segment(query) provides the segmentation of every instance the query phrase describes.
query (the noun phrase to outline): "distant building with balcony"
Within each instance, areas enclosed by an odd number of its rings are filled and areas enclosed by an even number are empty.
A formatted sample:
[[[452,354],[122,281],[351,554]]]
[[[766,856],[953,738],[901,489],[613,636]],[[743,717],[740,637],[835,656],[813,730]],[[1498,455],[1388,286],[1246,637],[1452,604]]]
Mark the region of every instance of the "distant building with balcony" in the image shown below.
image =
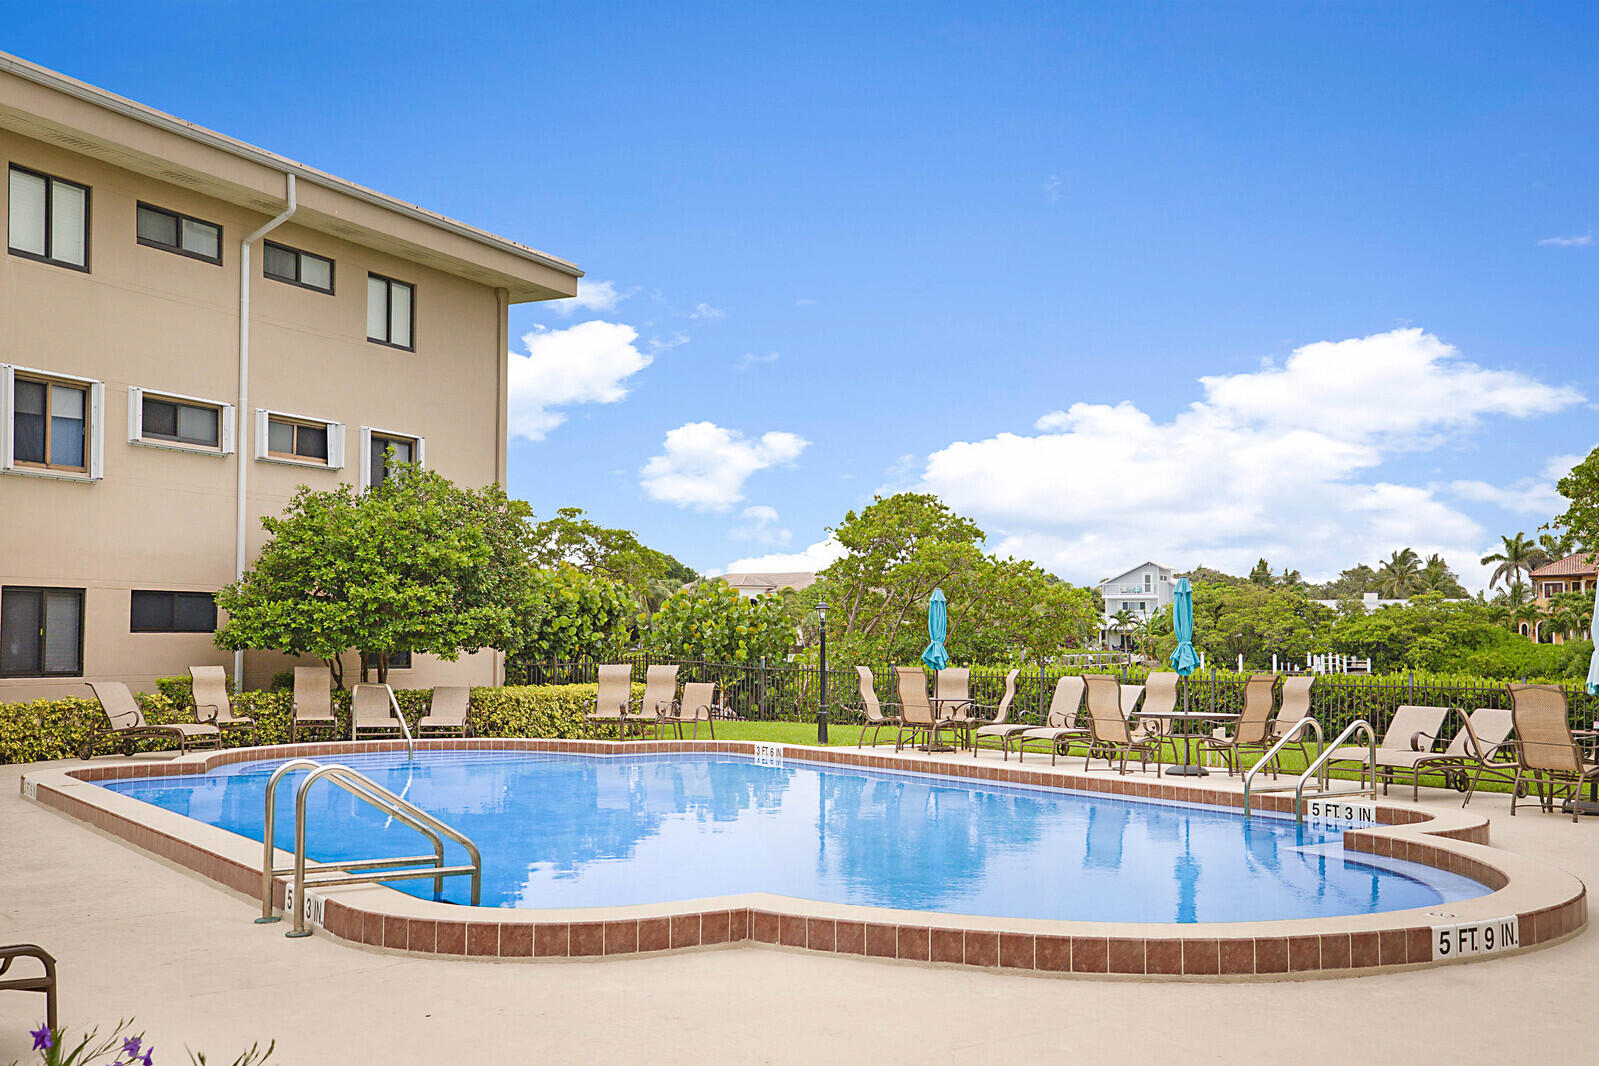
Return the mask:
[[[1570,592],[1582,592],[1591,596],[1599,586],[1599,563],[1593,553],[1582,551],[1534,569],[1529,575],[1534,595],[1534,604],[1546,611],[1553,597]],[[1547,619],[1519,622],[1518,632],[1536,642],[1562,644],[1566,635],[1549,629]]]
[[[1115,629],[1114,617],[1124,610],[1136,620],[1141,621],[1154,615],[1173,602],[1174,578],[1172,569],[1152,562],[1146,562],[1116,576],[1101,581],[1098,586],[1105,604],[1102,626],[1102,633],[1107,648],[1126,648],[1132,645],[1132,634]]]

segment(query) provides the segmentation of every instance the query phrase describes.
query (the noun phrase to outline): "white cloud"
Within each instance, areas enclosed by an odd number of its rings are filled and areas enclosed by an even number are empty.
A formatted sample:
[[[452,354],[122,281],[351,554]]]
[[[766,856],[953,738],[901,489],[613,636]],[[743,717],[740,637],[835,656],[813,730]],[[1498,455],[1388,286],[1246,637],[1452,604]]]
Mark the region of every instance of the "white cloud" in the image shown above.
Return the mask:
[[[798,298],[795,302],[796,306],[812,306],[818,303],[817,299],[809,298]]]
[[[1056,175],[1050,175],[1048,181],[1042,186],[1049,203],[1057,203],[1061,198],[1060,188],[1061,184],[1061,179]]]
[[[771,364],[777,362],[781,356],[776,351],[763,354],[744,353],[734,365],[734,370],[745,371],[755,366]]]
[[[614,403],[627,396],[627,379],[650,365],[654,358],[636,348],[637,331],[625,324],[595,320],[556,330],[538,328],[522,336],[526,354],[509,353],[509,434],[539,441],[568,418],[565,412],[557,409],[585,403]]]
[[[987,524],[999,550],[1035,559],[1074,581],[1096,581],[1150,556],[1180,569],[1203,563],[1243,573],[1260,556],[1318,578],[1408,545],[1423,553],[1440,552],[1465,575],[1473,576],[1487,534],[1475,521],[1427,488],[1362,479],[1398,453],[1434,447],[1494,416],[1524,419],[1564,409],[1583,400],[1574,389],[1547,385],[1516,372],[1486,369],[1460,359],[1454,348],[1415,328],[1346,341],[1308,345],[1294,351],[1282,367],[1265,366],[1259,372],[1200,378],[1205,396],[1168,421],[1158,421],[1131,403],[1112,405],[1077,403],[1039,418],[1035,435],[1003,433],[986,440],[952,443],[927,458],[917,486]]]
[[[1580,235],[1564,236],[1555,236],[1542,239],[1537,242],[1538,246],[1570,247],[1586,248],[1594,245],[1594,236],[1591,231]]]
[[[580,311],[602,313],[614,310],[621,301],[631,296],[634,290],[623,292],[618,290],[615,281],[579,279],[577,296],[562,300],[550,302],[544,305],[559,314],[568,317]]]
[[[813,572],[821,570],[844,555],[845,551],[832,536],[815,543],[798,553],[776,553],[738,559],[729,563],[723,573],[777,572]]]
[[[658,353],[689,343],[690,337],[685,331],[675,331],[670,337],[664,338],[657,336],[652,336],[648,343],[652,353]]]
[[[766,505],[753,505],[743,509],[741,515],[746,521],[730,530],[728,535],[736,540],[749,540],[767,546],[786,546],[792,539],[791,530],[778,526],[779,514],[776,509]]]
[[[726,314],[725,310],[708,304],[700,301],[689,314],[688,317],[695,320],[715,320],[724,318]]]
[[[705,421],[685,424],[666,433],[663,454],[652,457],[640,470],[640,485],[650,498],[701,510],[725,512],[743,499],[743,484],[752,474],[773,466],[792,463],[810,443],[794,433],[770,431],[751,441],[738,432]]]
[[[1456,497],[1472,502],[1491,504],[1509,512],[1544,518],[1564,509],[1566,502],[1556,489],[1556,483],[1585,457],[1578,455],[1556,455],[1547,460],[1540,475],[1519,479],[1507,486],[1496,486],[1481,480],[1456,480],[1448,486]]]

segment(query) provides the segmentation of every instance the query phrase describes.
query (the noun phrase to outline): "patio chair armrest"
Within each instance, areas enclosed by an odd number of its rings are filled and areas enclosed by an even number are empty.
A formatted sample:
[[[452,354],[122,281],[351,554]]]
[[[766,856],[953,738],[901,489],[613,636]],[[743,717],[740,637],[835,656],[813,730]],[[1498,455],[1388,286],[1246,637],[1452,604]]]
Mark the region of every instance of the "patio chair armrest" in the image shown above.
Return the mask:
[[[214,723],[220,715],[221,705],[213,703],[202,703],[195,701],[190,705],[194,711],[197,721],[204,723]],[[212,713],[207,717],[203,717],[200,712],[202,708],[207,708]]]
[[[1418,731],[1409,737],[1410,750],[1415,751],[1429,751],[1437,738],[1430,735],[1422,731]],[[1421,743],[1423,737],[1426,741],[1425,745]]]

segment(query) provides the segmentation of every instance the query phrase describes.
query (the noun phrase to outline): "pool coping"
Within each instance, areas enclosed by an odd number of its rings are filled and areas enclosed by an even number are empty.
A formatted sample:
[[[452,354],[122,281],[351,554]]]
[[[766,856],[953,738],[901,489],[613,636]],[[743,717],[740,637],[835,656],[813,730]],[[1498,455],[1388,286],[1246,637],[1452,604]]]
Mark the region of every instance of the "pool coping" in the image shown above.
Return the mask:
[[[748,943],[874,958],[1056,975],[1176,979],[1271,979],[1339,976],[1493,958],[1540,948],[1573,936],[1587,926],[1586,888],[1580,879],[1543,861],[1490,847],[1488,817],[1465,810],[1434,812],[1378,801],[1377,825],[1344,832],[1344,849],[1419,863],[1475,879],[1493,890],[1486,895],[1435,907],[1326,918],[1179,925],[998,918],[829,903],[758,893],[659,904],[542,910],[459,906],[420,899],[376,884],[308,892],[322,902],[318,933],[371,948],[415,954],[520,960],[605,957]],[[115,762],[25,773],[20,783],[24,796],[260,902],[261,843],[97,786],[98,781],[203,773],[227,763],[405,750],[404,741],[344,741],[227,749],[159,761]],[[1241,808],[1242,792],[1187,780],[1135,777],[960,758],[742,741],[600,741],[525,739],[418,740],[418,750],[534,751],[595,755],[721,753],[941,776],[965,780]],[[1440,937],[1513,919],[1519,934],[1515,946],[1490,953],[1438,958]],[[1293,801],[1279,794],[1255,797],[1255,809],[1289,814]],[[286,878],[276,878],[273,902],[281,908]],[[278,866],[293,860],[280,849]]]

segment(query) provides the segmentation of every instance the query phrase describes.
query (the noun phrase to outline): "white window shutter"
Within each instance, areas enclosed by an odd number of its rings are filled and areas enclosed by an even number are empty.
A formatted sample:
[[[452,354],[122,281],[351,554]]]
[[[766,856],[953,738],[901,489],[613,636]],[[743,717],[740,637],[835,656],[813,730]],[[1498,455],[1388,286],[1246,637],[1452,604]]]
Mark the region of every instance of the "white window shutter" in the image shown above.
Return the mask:
[[[425,438],[417,437],[415,440],[414,461],[418,467],[425,467]]]
[[[328,464],[331,469],[343,469],[345,462],[345,425],[335,422],[331,422],[327,424],[328,438]]]
[[[14,430],[14,372],[11,366],[0,363],[0,471],[11,469],[13,464]]]
[[[268,412],[263,409],[257,409],[255,413],[255,456],[258,460],[267,458],[268,434]]]
[[[143,388],[128,386],[128,442],[138,442],[142,437],[142,406]]]
[[[90,479],[97,480],[104,478],[104,455],[105,387],[103,383],[95,382],[90,385]]]
[[[358,437],[359,441],[358,460],[359,471],[358,480],[358,489],[364,492],[372,486],[371,456],[372,434],[372,427],[360,426]]]
[[[236,450],[235,440],[236,430],[236,410],[233,404],[223,404],[221,408],[221,434],[220,438],[221,450],[223,454],[233,454]]]

